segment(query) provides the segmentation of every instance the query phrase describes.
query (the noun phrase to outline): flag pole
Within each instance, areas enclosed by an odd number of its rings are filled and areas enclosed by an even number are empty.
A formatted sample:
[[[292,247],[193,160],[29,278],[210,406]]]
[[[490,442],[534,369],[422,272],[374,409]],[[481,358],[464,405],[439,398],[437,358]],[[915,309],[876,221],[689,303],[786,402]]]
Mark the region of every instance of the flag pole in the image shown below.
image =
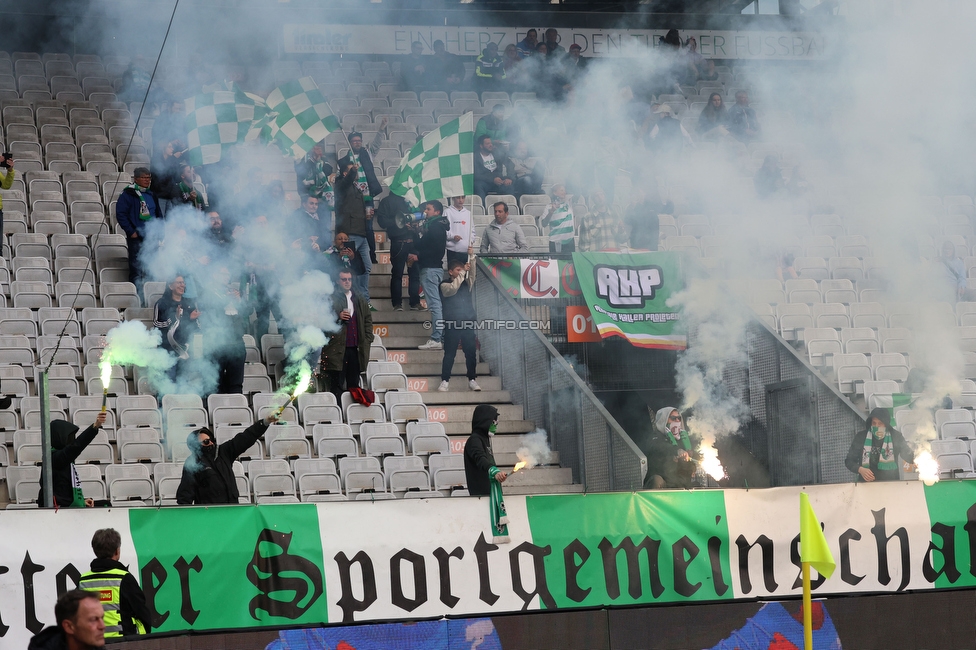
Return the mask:
[[[803,592],[802,601],[803,617],[804,639],[804,650],[813,650],[812,628],[811,589],[811,575],[809,562],[802,562],[802,582]]]

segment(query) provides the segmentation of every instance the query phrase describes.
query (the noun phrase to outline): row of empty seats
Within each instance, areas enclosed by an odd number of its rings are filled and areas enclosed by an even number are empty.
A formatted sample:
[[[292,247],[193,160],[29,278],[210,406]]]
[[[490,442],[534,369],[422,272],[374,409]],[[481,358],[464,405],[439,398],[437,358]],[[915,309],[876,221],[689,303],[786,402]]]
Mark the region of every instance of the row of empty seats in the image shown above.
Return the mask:
[[[340,457],[337,464],[332,458],[251,460],[246,464],[235,461],[234,468],[240,503],[286,503],[407,498],[436,498],[467,495],[462,456],[435,452],[426,461],[417,456],[385,457]],[[97,465],[76,465],[84,496],[98,501],[109,501],[113,507],[135,507],[176,505],[184,464],[177,462],[156,462],[152,464],[109,465],[101,474]],[[36,508],[41,468],[34,466],[11,466],[5,468],[11,503],[8,508]]]

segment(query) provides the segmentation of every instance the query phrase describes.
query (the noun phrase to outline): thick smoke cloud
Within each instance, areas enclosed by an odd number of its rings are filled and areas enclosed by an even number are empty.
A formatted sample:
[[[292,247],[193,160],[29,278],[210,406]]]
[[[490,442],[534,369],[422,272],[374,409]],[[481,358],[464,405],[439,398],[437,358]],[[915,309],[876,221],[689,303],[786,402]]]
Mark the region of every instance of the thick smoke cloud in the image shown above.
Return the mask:
[[[695,145],[666,155],[640,144],[652,92],[668,87],[671,61],[665,50],[633,47],[620,59],[591,59],[588,74],[576,80],[563,103],[517,108],[513,117],[534,155],[547,159],[552,173],[578,200],[599,187],[623,210],[636,192],[675,203],[677,214],[708,213],[721,243],[712,280],[696,280],[680,298],[693,327],[707,337],[679,363],[679,382],[686,406],[694,406],[695,422],[713,422],[718,432],[735,430],[743,411],[719,389],[723,366],[740,355],[745,321],[726,302],[729,289],[740,292],[752,280],[775,277],[776,256],[799,247],[814,214],[838,215],[848,230],[870,236],[874,264],[885,269],[889,300],[907,303],[917,316],[912,364],[929,374],[925,403],[958,391],[964,363],[955,329],[931,304],[952,299],[935,258],[943,238],[923,196],[973,192],[974,161],[967,148],[975,127],[969,112],[974,92],[968,78],[976,58],[968,44],[968,29],[976,10],[960,2],[880,2],[850,3],[845,21],[810,22],[804,27],[824,31],[832,51],[829,59],[808,63],[741,63],[736,69],[750,69],[752,100],[759,108],[764,145],[753,152],[735,141],[704,142],[695,134]],[[275,80],[256,73],[255,63],[268,67],[277,37],[260,11],[241,11],[215,22],[195,4],[193,11],[177,11],[172,41],[164,50],[158,84],[169,96],[186,97],[203,84],[236,77],[247,91],[266,92]],[[205,225],[177,216],[159,237],[164,244],[149,266],[154,279],[167,280],[182,262],[178,248],[194,259],[220,260],[221,274],[237,279],[249,271],[228,256],[215,256],[206,244]],[[244,260],[255,254],[284,276],[295,267],[289,241],[264,235],[278,230],[270,214],[267,229],[242,232],[235,246]],[[319,344],[308,327],[329,331],[317,314],[304,323],[287,307],[292,288],[308,282],[324,296],[330,292],[323,278],[303,275],[282,280],[283,311],[298,324],[289,344],[294,359]],[[775,153],[786,180],[795,179],[794,191],[760,200],[752,178],[768,152]],[[249,169],[260,165],[266,153],[258,151],[223,170],[225,187],[247,187]],[[117,38],[133,30],[102,26],[102,50],[117,53]],[[216,272],[197,279],[197,292],[220,291]],[[159,33],[169,14],[155,4],[147,17]],[[126,23],[95,2],[91,11],[108,25]],[[542,75],[525,77],[525,89],[541,88],[551,80]],[[275,12],[294,11],[280,5]]]

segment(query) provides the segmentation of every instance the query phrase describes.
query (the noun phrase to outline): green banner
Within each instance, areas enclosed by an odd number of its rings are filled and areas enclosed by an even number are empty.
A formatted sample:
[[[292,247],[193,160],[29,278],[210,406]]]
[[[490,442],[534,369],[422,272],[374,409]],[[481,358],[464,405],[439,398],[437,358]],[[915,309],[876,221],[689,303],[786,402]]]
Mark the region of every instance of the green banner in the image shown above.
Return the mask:
[[[526,498],[526,505],[534,545],[552,549],[545,557],[546,578],[555,606],[560,608],[629,605],[644,603],[728,599],[733,598],[729,558],[729,537],[724,496],[716,491],[591,494],[574,501],[546,496]]]
[[[574,253],[573,259],[579,283],[595,324],[602,337],[621,336],[637,347],[680,350],[687,348],[687,339],[679,324],[679,314],[666,304],[671,295],[683,288],[680,254],[668,252],[634,254],[612,253]]]
[[[249,508],[230,507],[162,509],[132,509],[129,514],[131,535],[139,556],[142,585],[155,613],[154,631],[233,628],[251,626],[290,625],[328,621],[328,615],[323,558],[317,510],[314,504],[285,507],[272,505]]]
[[[516,299],[548,299],[578,297],[582,294],[573,263],[568,260],[510,258],[487,257],[483,259],[489,270],[501,283],[508,294]]]

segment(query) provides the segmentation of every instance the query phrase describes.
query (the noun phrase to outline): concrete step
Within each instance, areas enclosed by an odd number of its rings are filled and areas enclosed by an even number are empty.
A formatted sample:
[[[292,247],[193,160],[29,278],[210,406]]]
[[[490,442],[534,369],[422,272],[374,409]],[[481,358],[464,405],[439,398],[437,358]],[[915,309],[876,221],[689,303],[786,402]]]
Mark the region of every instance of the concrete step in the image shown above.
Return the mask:
[[[427,377],[408,376],[408,390],[423,393],[436,393],[443,399],[457,392],[465,394],[471,392],[474,399],[479,393],[468,390],[466,376],[452,376],[449,380],[449,391],[445,393],[437,393],[437,389],[441,380],[439,375]],[[502,390],[500,377],[486,375],[478,377],[477,381],[483,390],[481,394],[489,393]],[[499,399],[500,402],[511,402],[510,395],[507,399]]]
[[[548,485],[568,485],[573,484],[572,469],[555,466],[539,466],[529,469],[523,469],[517,472],[513,472],[513,467],[507,466],[500,466],[501,470],[509,474],[504,484],[510,487]]]
[[[502,404],[511,403],[511,394],[507,391],[470,391],[465,384],[464,389],[444,392],[437,392],[436,387],[439,383],[439,377],[434,389],[421,394],[425,404],[432,405],[477,404],[481,403]]]
[[[372,313],[374,328],[376,324],[388,324],[392,323],[401,324],[419,324],[425,321],[430,321],[430,313],[426,311],[410,311],[408,308],[401,312],[393,311],[379,311],[377,307],[377,311]],[[376,301],[384,300],[389,302],[389,293],[388,289],[384,297],[371,296],[371,300]]]
[[[524,420],[511,420],[499,419],[495,440],[500,440],[501,436],[506,435],[516,434],[520,435],[534,431],[536,427],[534,421]],[[471,432],[471,417],[468,417],[466,421],[445,421],[441,423],[445,426],[445,431],[451,439],[453,447],[457,438],[460,438],[462,449],[464,441]]]
[[[514,467],[515,464],[520,461],[516,451],[506,452],[501,452],[495,449],[494,454],[495,461],[501,466],[507,466]],[[559,467],[559,457],[558,452],[552,452],[550,458],[550,463],[546,466]],[[525,470],[521,470],[517,473],[521,474]]]
[[[408,377],[413,376],[426,376],[439,375],[441,371],[441,362],[435,363],[413,363],[403,367],[403,371]],[[456,361],[452,369],[451,376],[466,376],[466,367],[462,356],[461,361]],[[476,367],[476,372],[479,377],[488,375],[490,371],[487,363],[479,363]],[[432,384],[434,390],[439,383],[439,379],[437,384]]]
[[[530,485],[526,486],[509,486],[507,480],[503,485],[503,495],[532,495],[555,494],[583,493],[583,486],[580,484],[567,484],[543,486]]]
[[[414,364],[426,364],[435,363],[439,364],[443,361],[444,354],[444,350],[422,350],[414,348],[415,349],[387,349],[387,360],[399,363],[405,367]],[[463,366],[464,358],[460,351],[456,357],[455,364],[459,359]],[[406,372],[408,375],[417,373]]]
[[[383,337],[385,345],[387,338],[423,338],[424,343],[429,337],[431,330],[423,325],[424,321],[429,319],[429,312],[413,312],[404,310],[404,312],[378,311],[373,313],[373,333]],[[387,317],[394,317],[401,318],[407,315],[413,316],[416,320],[403,320],[396,322],[391,322]]]
[[[444,424],[457,422],[464,423],[468,429],[463,433],[470,433],[470,424],[477,404],[451,404],[428,406],[428,417],[430,421],[440,422]],[[507,404],[492,404],[499,410],[499,429],[503,421],[520,421],[523,416],[523,410],[521,405]]]
[[[426,335],[404,337],[406,336],[390,337],[383,337],[383,344],[388,350],[395,349],[417,349],[420,345],[425,344],[430,336]]]

